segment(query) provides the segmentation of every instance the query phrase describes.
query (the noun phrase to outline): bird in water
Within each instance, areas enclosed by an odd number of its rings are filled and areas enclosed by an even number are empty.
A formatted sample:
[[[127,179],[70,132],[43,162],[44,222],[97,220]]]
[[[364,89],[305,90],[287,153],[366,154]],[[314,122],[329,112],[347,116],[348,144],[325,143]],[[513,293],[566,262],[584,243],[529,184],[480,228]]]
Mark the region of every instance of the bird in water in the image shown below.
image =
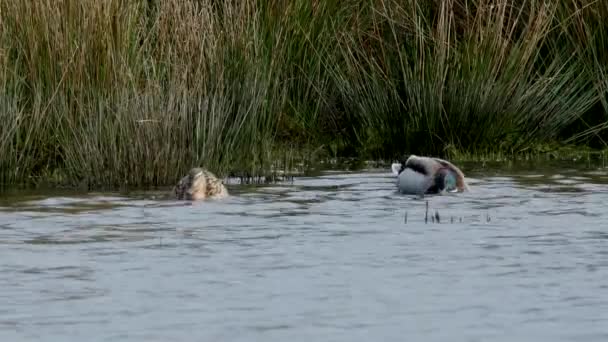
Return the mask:
[[[212,198],[224,198],[228,196],[228,192],[223,182],[219,179],[211,172],[202,168],[197,167],[191,169],[188,174],[182,178],[174,188],[176,198],[180,200],[191,200],[195,201]]]
[[[436,194],[446,192],[463,192],[469,189],[461,170],[451,163],[443,159],[411,155],[405,162],[399,163],[395,163],[391,166],[393,174],[397,175],[397,186],[400,193],[407,194]]]

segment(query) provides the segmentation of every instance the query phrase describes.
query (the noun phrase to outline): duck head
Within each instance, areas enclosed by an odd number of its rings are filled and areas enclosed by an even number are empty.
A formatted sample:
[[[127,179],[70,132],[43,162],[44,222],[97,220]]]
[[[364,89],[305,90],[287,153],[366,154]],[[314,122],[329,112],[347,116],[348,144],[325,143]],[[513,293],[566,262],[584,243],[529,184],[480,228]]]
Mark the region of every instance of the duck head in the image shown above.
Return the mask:
[[[461,170],[451,163],[442,159],[429,157],[420,157],[412,154],[405,162],[391,164],[392,173],[398,177],[397,184],[399,191],[406,194],[435,194],[445,192],[460,192],[469,190]]]
[[[221,180],[217,178],[214,174],[207,170],[202,168],[197,167],[191,169],[188,174],[182,178],[174,188],[176,198],[182,200],[201,200],[209,198],[222,198],[228,196],[228,192]]]

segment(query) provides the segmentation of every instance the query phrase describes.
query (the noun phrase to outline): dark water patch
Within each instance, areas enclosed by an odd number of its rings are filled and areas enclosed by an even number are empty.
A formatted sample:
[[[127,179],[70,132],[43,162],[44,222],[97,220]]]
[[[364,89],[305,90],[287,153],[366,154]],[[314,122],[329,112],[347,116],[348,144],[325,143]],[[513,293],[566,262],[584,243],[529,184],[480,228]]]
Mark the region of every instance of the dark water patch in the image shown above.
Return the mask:
[[[608,240],[608,231],[588,231],[585,237],[581,237],[584,239],[589,239],[602,241],[604,240]]]
[[[575,208],[563,209],[548,210],[532,211],[529,212],[530,215],[547,216],[572,215],[578,215],[585,216],[598,217],[602,215],[599,213],[591,213],[585,210]]]

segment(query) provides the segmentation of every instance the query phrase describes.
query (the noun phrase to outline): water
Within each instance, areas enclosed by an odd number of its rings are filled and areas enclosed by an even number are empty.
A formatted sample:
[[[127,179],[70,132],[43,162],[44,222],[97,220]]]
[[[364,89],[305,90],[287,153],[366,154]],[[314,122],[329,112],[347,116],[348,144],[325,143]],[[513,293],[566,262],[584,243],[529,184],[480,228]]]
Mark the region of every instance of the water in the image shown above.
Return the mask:
[[[472,193],[421,198],[396,194],[390,169],[352,172],[328,172],[318,177],[298,178],[292,183],[252,187],[231,186],[232,197],[220,202],[194,203],[178,202],[162,197],[163,192],[143,192],[131,194],[8,193],[0,201],[0,341],[403,341],[606,341],[608,337],[608,172],[603,169],[552,169],[495,170],[467,167]],[[430,221],[437,210],[441,223]],[[426,200],[429,204],[429,218],[425,224]]]

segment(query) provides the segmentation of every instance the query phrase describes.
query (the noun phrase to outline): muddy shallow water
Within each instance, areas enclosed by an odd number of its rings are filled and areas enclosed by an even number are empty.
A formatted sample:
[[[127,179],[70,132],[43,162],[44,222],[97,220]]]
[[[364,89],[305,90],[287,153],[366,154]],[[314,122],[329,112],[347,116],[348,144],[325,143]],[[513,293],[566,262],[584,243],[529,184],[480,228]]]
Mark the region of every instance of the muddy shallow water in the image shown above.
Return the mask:
[[[0,194],[0,341],[397,341],[608,341],[608,170],[601,168],[523,169],[515,171],[465,168],[472,189],[471,193],[421,198],[397,194],[390,170],[334,171],[281,184],[257,186],[230,186],[231,197],[223,201],[192,203],[168,200],[159,192],[78,194],[14,192]],[[425,224],[426,201],[430,212]]]

